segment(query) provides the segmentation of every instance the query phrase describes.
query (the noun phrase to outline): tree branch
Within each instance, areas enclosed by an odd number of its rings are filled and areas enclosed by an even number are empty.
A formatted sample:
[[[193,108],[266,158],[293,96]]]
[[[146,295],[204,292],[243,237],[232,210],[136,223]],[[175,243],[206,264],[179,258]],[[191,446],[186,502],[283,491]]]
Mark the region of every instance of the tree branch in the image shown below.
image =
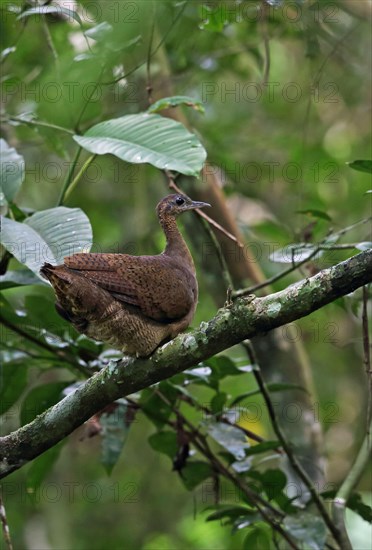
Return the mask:
[[[176,374],[246,339],[261,334],[305,316],[340,297],[349,293],[371,281],[372,265],[372,250],[368,250],[319,273],[313,277],[301,281],[280,292],[261,298],[250,297],[237,299],[233,304],[219,310],[214,318],[207,323],[202,323],[198,329],[179,336],[159,349],[148,359],[125,358],[117,363],[113,362],[90,378],[83,386],[40,415],[35,420],[12,433],[0,439],[0,478],[8,475],[56,444],[97,412],[118,398],[131,394]]]

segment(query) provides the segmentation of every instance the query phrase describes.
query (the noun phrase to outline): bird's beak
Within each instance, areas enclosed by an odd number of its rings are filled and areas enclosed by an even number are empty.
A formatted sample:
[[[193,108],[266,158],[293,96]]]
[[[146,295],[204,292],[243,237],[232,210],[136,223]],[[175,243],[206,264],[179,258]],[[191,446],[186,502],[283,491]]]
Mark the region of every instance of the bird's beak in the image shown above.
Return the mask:
[[[193,201],[191,205],[188,207],[191,209],[198,209],[206,207],[211,207],[211,205],[210,204],[205,202]]]

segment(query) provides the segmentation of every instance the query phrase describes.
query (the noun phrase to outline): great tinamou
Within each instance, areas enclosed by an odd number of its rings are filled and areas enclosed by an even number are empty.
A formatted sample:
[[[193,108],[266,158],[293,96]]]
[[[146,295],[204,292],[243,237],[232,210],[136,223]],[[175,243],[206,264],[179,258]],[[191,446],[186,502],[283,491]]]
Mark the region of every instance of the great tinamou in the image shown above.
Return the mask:
[[[185,211],[210,206],[206,203],[192,201],[182,194],[173,194],[164,198],[157,206],[157,215],[166,237],[166,248],[161,254],[150,256],[134,256],[125,254],[97,253],[78,253],[64,258],[64,265],[54,266],[45,262],[40,273],[52,284],[57,298],[56,309],[61,316],[72,323],[77,330],[94,339],[105,342],[129,355],[148,356],[161,344],[173,338],[190,324],[194,315],[198,298],[198,287],[193,260],[189,250],[176,224],[176,217]]]

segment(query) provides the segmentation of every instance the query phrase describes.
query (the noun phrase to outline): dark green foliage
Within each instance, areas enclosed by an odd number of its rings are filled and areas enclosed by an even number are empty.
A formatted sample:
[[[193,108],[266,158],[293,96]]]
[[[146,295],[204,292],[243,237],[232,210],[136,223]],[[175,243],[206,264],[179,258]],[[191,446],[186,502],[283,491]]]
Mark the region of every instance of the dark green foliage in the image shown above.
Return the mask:
[[[103,412],[100,416],[100,426],[102,430],[102,446],[101,461],[109,475],[119,459],[130,428],[131,420],[128,416],[128,404],[123,400],[116,402],[110,409]]]
[[[254,259],[269,277],[303,260],[311,261],[273,284],[275,291],[370,246],[370,222],[358,222],[371,214],[366,174],[372,174],[368,133],[368,21],[351,2],[287,2],[283,0],[236,2],[76,2],[77,10],[59,4],[39,6],[19,0],[1,6],[3,120],[4,132],[1,144],[1,187],[2,241],[0,265],[1,317],[0,409],[3,435],[34,419],[120,355],[78,333],[55,312],[52,292],[38,274],[43,261],[61,262],[64,256],[77,251],[155,253],[163,248],[152,207],[165,192],[163,169],[198,177],[208,151],[209,171],[217,174]],[[196,501],[207,487],[216,504],[207,508],[207,521],[231,527],[218,535],[225,550],[287,548],[287,543],[273,525],[280,526],[300,548],[323,549],[328,542],[326,526],[312,500],[305,504],[290,497],[286,489],[299,480],[289,474],[282,446],[272,428],[248,359],[235,349],[214,357],[170,379],[97,412],[93,428],[88,426],[34,460],[4,491],[16,548],[25,545],[25,535],[39,529],[33,517],[38,506],[48,522],[52,547],[199,548],[184,517],[193,517],[180,490],[192,491]],[[272,364],[261,364],[268,390],[282,424],[292,405],[304,417],[301,398],[311,398],[313,417],[308,422],[325,427],[331,478],[339,483],[358,448],[358,442],[365,429],[366,380],[362,365],[361,290],[342,299],[342,308],[329,307],[296,324],[295,338],[282,326],[283,346],[302,343],[308,351],[316,390],[286,381],[287,370],[272,351]],[[75,479],[99,489],[108,483],[115,502],[65,499],[66,506],[37,498],[46,483],[75,483]],[[218,275],[202,274],[206,236],[193,249],[198,270],[200,297],[195,325],[213,316]],[[372,510],[355,491],[345,505],[368,523],[372,521]],[[249,489],[274,508],[275,521],[264,523]],[[117,497],[129,488],[141,499],[137,506]],[[246,421],[247,402],[262,413],[255,423]],[[187,115],[186,126],[162,116],[166,112]],[[65,540],[53,525],[71,525],[72,538]],[[295,450],[301,447],[290,428],[286,436]],[[323,499],[333,499],[337,493],[318,488]],[[199,547],[215,547],[216,539],[205,538]],[[32,511],[27,508],[19,486],[32,500]],[[227,246],[227,257],[237,260],[236,252]],[[200,236],[201,230],[195,222],[191,232]],[[98,454],[110,480],[103,477]],[[361,489],[370,489],[362,478]]]
[[[1,414],[5,414],[8,409],[16,402],[26,388],[27,382],[27,369],[25,366],[25,361],[26,357],[24,353],[15,351],[11,352],[3,351],[1,355],[1,374],[0,397],[0,406]]]
[[[372,174],[372,160],[356,160],[354,161],[349,163],[350,168],[351,168],[358,171],[363,172],[370,174]]]
[[[21,425],[31,422],[35,417],[43,412],[63,398],[63,390],[70,384],[67,382],[55,382],[53,383],[43,384],[32,389],[28,392],[23,401],[20,413],[20,419]]]
[[[362,500],[361,495],[357,493],[353,493],[347,501],[346,506],[351,510],[358,514],[366,521],[372,524],[372,507],[364,502]],[[322,494],[325,499],[331,499],[335,497],[336,493],[335,491],[327,491]]]

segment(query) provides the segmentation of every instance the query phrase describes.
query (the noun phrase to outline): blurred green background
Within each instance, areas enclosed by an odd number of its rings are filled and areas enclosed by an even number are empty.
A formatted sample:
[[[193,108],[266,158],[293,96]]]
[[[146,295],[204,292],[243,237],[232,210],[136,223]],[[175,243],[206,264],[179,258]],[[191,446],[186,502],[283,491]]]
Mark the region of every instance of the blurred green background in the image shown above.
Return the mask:
[[[151,76],[154,96],[188,95],[204,103],[205,115],[183,107],[183,113],[207,150],[210,164],[220,168],[223,191],[248,243],[255,244],[261,266],[268,277],[282,268],[267,258],[274,249],[300,240],[310,222],[313,240],[323,239],[330,227],[336,230],[370,215],[369,175],[349,169],[346,162],[370,157],[371,38],[368,1],[300,2],[216,2],[80,0],[53,4],[78,11],[83,26],[62,12],[17,20],[17,9],[33,6],[18,0],[1,4],[1,49],[16,48],[4,57],[2,68],[3,137],[26,158],[26,179],[16,203],[37,211],[55,206],[77,146],[70,135],[49,127],[31,126],[8,119],[32,113],[41,121],[82,132],[99,121],[147,109],[147,58],[152,35]],[[191,494],[185,491],[168,458],[153,452],[146,439],[154,427],[140,412],[131,428],[121,459],[109,477],[99,463],[99,438],[81,440],[82,429],[73,434],[35,496],[27,494],[27,467],[3,480],[2,489],[15,548],[34,550],[59,549],[231,549],[241,548],[242,536],[215,522],[205,523],[205,508],[213,504],[213,494],[207,483]],[[348,470],[365,432],[366,398],[359,311],[351,299],[333,304],[298,323],[298,334],[307,348],[318,396],[314,399],[314,417],[321,419],[325,433],[329,482],[338,484]],[[97,157],[65,204],[82,209],[90,218],[94,232],[94,250],[143,254],[161,252],[164,241],[155,216],[155,205],[168,191],[163,173],[147,165],[129,165],[111,156]],[[199,268],[200,300],[193,326],[214,316],[213,290]],[[27,295],[44,295],[53,303],[52,291],[42,286],[6,291],[6,298],[21,310]],[[32,366],[28,373],[30,385],[69,378],[67,374]],[[18,426],[18,407],[13,407],[4,420],[3,434]],[[347,235],[348,242],[369,240],[370,228],[362,227]],[[108,32],[85,38],[82,31],[106,22],[112,26]],[[270,431],[265,412],[252,428],[268,437]],[[297,212],[312,209],[326,212],[332,221],[315,219]],[[328,266],[349,255],[340,251],[324,258],[319,267]],[[355,537],[366,532],[366,524],[350,515],[350,524],[356,520]],[[224,384],[231,395],[239,390],[240,381],[231,378]],[[361,491],[370,491],[370,472],[360,482]],[[232,502],[240,496],[227,493],[221,501]],[[79,169],[86,157],[83,152],[78,162]],[[205,402],[211,397],[205,389]]]

